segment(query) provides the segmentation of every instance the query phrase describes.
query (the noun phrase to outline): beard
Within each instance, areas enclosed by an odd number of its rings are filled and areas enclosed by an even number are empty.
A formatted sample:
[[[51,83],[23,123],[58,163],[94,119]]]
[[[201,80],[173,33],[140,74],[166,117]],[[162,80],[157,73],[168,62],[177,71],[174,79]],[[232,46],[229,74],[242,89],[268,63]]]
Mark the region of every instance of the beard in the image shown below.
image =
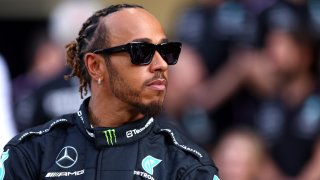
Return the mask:
[[[129,85],[119,74],[112,66],[110,62],[107,66],[109,73],[109,77],[110,87],[112,92],[115,96],[123,102],[124,102],[132,106],[134,109],[147,117],[152,117],[158,115],[162,112],[163,108],[163,100],[159,99],[158,101],[154,102],[154,101],[148,104],[143,104],[142,101],[142,90],[145,85],[147,82],[143,83],[143,85],[140,90],[133,89],[133,88],[129,86]],[[156,73],[155,77],[150,80],[152,80],[161,77],[163,77],[160,72]]]

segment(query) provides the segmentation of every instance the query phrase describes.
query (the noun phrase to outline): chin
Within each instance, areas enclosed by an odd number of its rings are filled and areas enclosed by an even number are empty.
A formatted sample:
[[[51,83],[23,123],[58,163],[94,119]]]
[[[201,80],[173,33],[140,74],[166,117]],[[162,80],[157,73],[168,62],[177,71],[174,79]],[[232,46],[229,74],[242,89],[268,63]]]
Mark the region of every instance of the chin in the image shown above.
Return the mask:
[[[146,116],[149,117],[157,116],[158,115],[162,112],[163,108],[163,102],[155,101],[151,101],[153,102],[150,102],[146,104],[141,104],[138,106],[136,106],[141,113]]]
[[[166,94],[165,91],[150,91],[152,92],[147,92],[140,94],[140,96],[142,103],[146,104],[153,103],[163,103],[164,99]]]
[[[164,96],[157,96],[155,97],[149,98],[144,100],[144,102],[141,102],[146,105],[157,104],[163,105],[164,100]]]

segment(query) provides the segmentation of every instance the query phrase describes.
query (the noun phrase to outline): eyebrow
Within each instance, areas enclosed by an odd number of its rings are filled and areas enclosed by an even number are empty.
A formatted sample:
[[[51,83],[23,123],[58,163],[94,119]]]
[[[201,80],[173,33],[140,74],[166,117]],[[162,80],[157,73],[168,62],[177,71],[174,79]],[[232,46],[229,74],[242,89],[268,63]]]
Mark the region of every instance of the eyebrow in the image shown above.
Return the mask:
[[[152,40],[148,38],[140,38],[132,40],[132,42],[145,42],[152,43]],[[168,42],[170,41],[166,38],[164,38],[160,40],[162,41],[158,42],[160,43],[158,44]]]

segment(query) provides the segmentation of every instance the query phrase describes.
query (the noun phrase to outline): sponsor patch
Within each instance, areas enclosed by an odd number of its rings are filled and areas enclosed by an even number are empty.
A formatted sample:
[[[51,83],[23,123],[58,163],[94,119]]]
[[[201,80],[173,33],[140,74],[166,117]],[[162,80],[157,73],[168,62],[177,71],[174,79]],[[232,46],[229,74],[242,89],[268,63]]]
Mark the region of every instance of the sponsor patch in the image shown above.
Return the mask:
[[[134,171],[134,173],[132,174],[139,176],[143,177],[143,178],[151,180],[155,180],[151,175],[145,172],[138,171]]]
[[[103,132],[106,138],[106,140],[108,144],[108,145],[112,145],[112,146],[117,143],[117,138],[115,129],[110,129],[103,131]]]
[[[152,175],[153,175],[153,168],[159,164],[162,160],[155,158],[149,155],[145,157],[142,161],[142,168],[148,173]]]
[[[132,136],[137,135],[144,131],[146,129],[153,123],[154,119],[152,118],[150,118],[146,124],[145,125],[145,126],[139,129],[133,129],[126,132],[126,137],[129,138],[134,137]]]
[[[63,148],[62,148],[58,155],[57,154],[56,160],[56,164],[62,168],[69,168],[71,167],[77,162],[78,156],[77,150],[73,147],[71,146],[67,146]]]
[[[75,176],[79,176],[84,174],[85,170],[83,168],[83,170],[71,172],[48,172],[45,177],[51,178],[56,177],[64,177]]]

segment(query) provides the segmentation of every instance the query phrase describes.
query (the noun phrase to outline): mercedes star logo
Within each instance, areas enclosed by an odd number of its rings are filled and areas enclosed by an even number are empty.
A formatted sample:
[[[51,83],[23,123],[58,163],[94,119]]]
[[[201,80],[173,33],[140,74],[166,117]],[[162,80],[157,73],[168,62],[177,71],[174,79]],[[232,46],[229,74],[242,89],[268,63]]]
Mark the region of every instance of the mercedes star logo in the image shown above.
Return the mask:
[[[77,161],[78,155],[77,151],[74,147],[70,146],[67,146],[63,148],[57,156],[56,159],[56,164],[61,167],[64,168],[69,168],[73,166]]]

